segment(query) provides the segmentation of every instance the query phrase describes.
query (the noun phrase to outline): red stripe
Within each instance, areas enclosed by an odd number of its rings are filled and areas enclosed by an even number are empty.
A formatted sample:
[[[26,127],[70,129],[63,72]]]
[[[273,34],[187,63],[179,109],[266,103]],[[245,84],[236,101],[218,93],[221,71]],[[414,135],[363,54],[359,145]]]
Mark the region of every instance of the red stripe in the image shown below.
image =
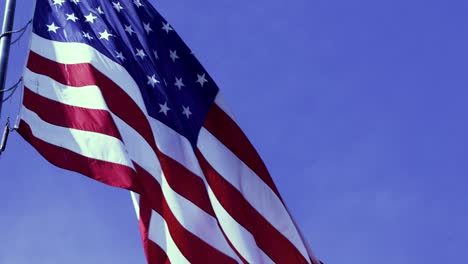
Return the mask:
[[[109,109],[113,113],[134,129],[147,140],[151,146],[156,146],[151,129],[145,115],[131,97],[128,96],[125,91],[89,63],[73,64],[61,64],[43,57],[31,51],[28,60],[27,67],[33,72],[48,76],[58,82],[68,86],[79,87],[94,85],[98,86]]]
[[[134,102],[121,88],[91,65],[87,63],[66,65],[58,63],[43,57],[31,51],[27,67],[32,71],[36,73],[46,75],[58,82],[68,86],[79,87],[93,85],[99,87],[108,106],[110,111],[120,118],[139,133],[148,143],[153,149],[158,157],[169,184],[173,190],[182,196],[188,199],[200,208],[214,217],[214,212],[209,201],[203,181],[197,176],[179,164],[163,154],[157,149],[151,128],[145,115]],[[194,263],[203,263],[203,257],[197,260],[200,254],[212,260],[214,255],[205,253],[201,250],[196,252],[186,249],[184,253],[195,257]],[[180,235],[187,231],[182,230],[179,225],[179,228],[172,226],[172,230]],[[225,255],[219,252],[222,256],[219,260],[230,262],[225,259]],[[190,233],[194,239],[200,239]],[[153,195],[151,190],[147,195]],[[184,241],[182,237],[178,239]]]
[[[142,194],[142,197],[147,197],[152,209],[161,215],[165,220],[168,226],[172,238],[186,258],[192,263],[206,263],[207,258],[213,260],[213,263],[236,263],[235,260],[215,249],[185,229],[177,220],[170,209],[159,185],[153,177],[135,163],[136,173],[130,168],[125,166],[88,158],[63,148],[48,143],[34,136],[28,124],[22,120],[17,131],[51,163],[61,168],[77,172],[94,179],[113,186],[128,189]],[[148,253],[151,253],[154,247],[147,243]],[[149,258],[157,257],[162,258],[158,252],[157,256],[148,255]]]
[[[282,199],[265,165],[253,146],[240,128],[218,105],[213,104],[204,123],[204,127],[221,142],[261,178],[276,194],[281,201]]]
[[[61,64],[43,57],[31,51],[27,66],[31,71],[40,74],[46,75],[58,82],[68,86],[77,87],[93,85],[99,87],[109,109],[113,113],[134,129],[144,138],[154,151],[161,163],[162,168],[172,189],[182,196],[188,199],[200,208],[209,214],[214,216],[214,212],[209,201],[203,181],[198,177],[181,165],[161,153],[157,147],[151,128],[146,116],[131,98],[117,85],[97,70],[90,64],[85,63],[81,64],[70,64],[72,65]]]
[[[179,163],[175,161],[158,150],[157,149],[160,163],[166,179],[171,188],[179,194],[187,199],[193,203],[198,207],[210,215],[216,218],[215,214],[208,195],[206,187],[202,179],[196,175]]]
[[[157,264],[161,263],[162,264],[169,264],[171,263],[169,258],[168,258],[166,254],[157,244],[152,241],[148,239],[148,248],[149,258],[148,263],[150,264],[154,263]]]
[[[96,180],[115,187],[123,188],[139,192],[141,189],[138,181],[132,168],[122,165],[104,161],[89,158],[61,147],[50,144],[34,136],[29,125],[21,119],[18,130],[19,134],[35,148],[46,160],[60,168],[77,172]]]
[[[144,197],[140,196],[139,206],[140,218],[140,229],[143,243],[146,257],[148,263],[156,263],[171,264],[166,252],[155,243],[149,239],[149,229],[151,217],[152,210],[148,203]]]
[[[26,87],[24,91],[23,105],[30,110],[34,112],[43,120],[51,124],[58,126],[72,128],[80,130],[89,131],[108,135],[122,140],[119,132],[109,112],[104,110],[90,109],[68,105],[44,97],[33,92]]]
[[[208,162],[198,149],[196,154],[208,182],[216,197],[228,213],[241,225],[251,233],[254,237],[258,246],[276,263],[309,263],[292,243],[279,232],[260,214],[255,210],[239,191],[223,178]]]
[[[166,179],[173,190],[177,190],[177,193],[191,201],[198,207],[203,210],[214,218],[215,218],[220,229],[227,242],[243,263],[247,263],[247,262],[232,244],[224,232],[216,216],[210,201],[206,187],[202,179],[194,174],[179,163],[175,161],[158,150],[159,154],[159,159]]]
[[[192,263],[205,263],[208,259],[213,263],[237,263],[235,260],[214,248],[184,228],[178,221],[170,209],[166,199],[163,195],[162,190],[158,182],[147,172],[136,164],[135,167],[139,176],[142,181],[144,189],[144,193],[142,195],[148,199],[148,203],[151,207],[154,210],[164,218],[168,226],[172,238],[184,256]]]
[[[166,179],[173,190],[178,190],[177,192],[196,205],[214,218],[215,218],[220,229],[227,242],[243,263],[247,263],[247,262],[229,240],[221,226],[216,216],[208,195],[207,189],[202,179],[194,174],[192,172],[176,161],[160,152],[159,159],[165,175]]]

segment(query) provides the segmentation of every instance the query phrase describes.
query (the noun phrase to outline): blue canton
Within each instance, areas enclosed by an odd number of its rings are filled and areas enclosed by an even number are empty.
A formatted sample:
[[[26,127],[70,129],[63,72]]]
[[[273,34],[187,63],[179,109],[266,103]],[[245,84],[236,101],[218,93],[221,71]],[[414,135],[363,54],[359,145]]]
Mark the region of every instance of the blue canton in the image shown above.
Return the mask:
[[[63,42],[76,42],[88,44],[112,60],[122,65],[130,74],[137,83],[142,94],[148,112],[150,116],[162,122],[184,136],[195,146],[199,132],[218,91],[217,86],[170,25],[146,0],[43,0],[37,0],[33,25],[33,32],[46,39]]]

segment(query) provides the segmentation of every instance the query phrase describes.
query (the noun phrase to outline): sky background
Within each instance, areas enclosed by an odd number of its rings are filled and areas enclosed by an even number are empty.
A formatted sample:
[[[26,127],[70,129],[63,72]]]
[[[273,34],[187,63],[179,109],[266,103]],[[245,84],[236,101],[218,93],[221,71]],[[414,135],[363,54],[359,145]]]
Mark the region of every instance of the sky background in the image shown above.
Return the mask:
[[[236,118],[265,161],[285,200],[315,252],[327,264],[353,263],[366,264],[465,263],[468,240],[468,10],[468,1],[399,0],[387,1],[358,0],[354,1],[336,0],[203,0],[160,0],[152,2],[162,15],[171,23],[219,85]],[[145,264],[137,221],[128,192],[106,186],[79,175],[55,168],[38,155],[39,154],[14,132],[9,139],[7,151],[0,159],[0,264],[51,263],[88,263]],[[22,75],[29,35],[12,48],[7,84],[14,83]],[[17,0],[16,29],[32,17],[31,0]],[[19,92],[2,110],[1,124],[10,116],[14,119],[19,109]],[[5,0],[0,0],[2,18]]]

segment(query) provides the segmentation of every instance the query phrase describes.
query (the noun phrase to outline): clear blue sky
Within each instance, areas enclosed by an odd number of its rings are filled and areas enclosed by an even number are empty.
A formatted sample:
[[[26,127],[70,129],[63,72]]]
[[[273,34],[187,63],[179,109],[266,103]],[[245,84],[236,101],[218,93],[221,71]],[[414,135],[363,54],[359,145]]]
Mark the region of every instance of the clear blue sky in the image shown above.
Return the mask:
[[[327,263],[386,264],[415,264],[464,263],[468,234],[468,6],[467,0],[439,1],[428,0],[358,1],[287,0],[227,1],[159,0],[152,1],[192,49],[221,88],[237,119],[264,159],[286,201],[317,255]],[[6,154],[0,158],[0,263],[67,263],[71,264],[94,263],[145,263],[136,219],[128,193],[51,166],[17,135],[12,134]],[[8,79],[11,84],[20,76],[28,45],[25,38],[22,43],[13,47]],[[29,20],[32,12],[30,0],[18,0],[17,27]],[[17,95],[12,102],[6,103],[1,120],[2,126],[7,115],[14,117],[20,101]],[[3,14],[4,0],[0,0],[1,9]]]

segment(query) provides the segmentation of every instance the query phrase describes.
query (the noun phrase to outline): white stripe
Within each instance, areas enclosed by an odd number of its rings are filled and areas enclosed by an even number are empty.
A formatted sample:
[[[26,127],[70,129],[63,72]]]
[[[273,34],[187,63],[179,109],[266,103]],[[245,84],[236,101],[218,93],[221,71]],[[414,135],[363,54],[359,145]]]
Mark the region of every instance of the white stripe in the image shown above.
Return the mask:
[[[144,169],[149,172],[162,187],[163,194],[166,199],[170,209],[173,213],[178,221],[184,228],[198,237],[214,248],[235,259],[237,258],[234,251],[230,247],[224,237],[219,227],[216,223],[216,219],[206,213],[196,205],[177,193],[169,186],[165,177],[162,173],[160,165],[156,155],[150,147],[139,134],[116,117],[114,118],[128,149],[128,153],[131,158]]]
[[[85,141],[86,135],[81,135],[77,137],[79,143],[77,143],[72,139],[64,139],[64,135],[68,135],[67,131],[61,131],[57,133],[55,130],[72,130],[54,126],[44,122],[34,113],[23,107],[21,117],[25,122],[29,124],[35,136],[51,144],[63,147],[93,159],[100,159],[110,161],[109,159],[103,159],[94,154],[95,153],[94,149],[90,150],[81,142]],[[163,249],[173,263],[189,263],[181,253],[170,236],[169,231],[164,219],[157,213],[153,212],[149,229],[149,238]],[[138,196],[132,193],[135,209],[139,218]],[[97,144],[101,149],[116,149],[111,146],[112,144],[103,141],[104,145]],[[91,134],[97,134],[91,132],[77,131],[78,133]],[[92,147],[97,145],[91,143]],[[43,136],[45,135],[50,135],[51,137]],[[90,142],[96,143],[95,140]],[[36,128],[41,128],[40,130]]]
[[[128,167],[133,168],[131,161],[127,157],[125,147],[120,140],[113,137],[98,133],[78,130],[70,128],[61,127],[53,125],[44,121],[35,113],[24,107],[23,107],[21,111],[20,117],[29,125],[34,136],[53,145],[65,148],[71,151],[92,159],[93,159],[120,164]]]
[[[129,127],[122,121],[116,117],[114,118],[128,149],[129,156],[144,169],[150,173],[162,187],[163,194],[167,201],[169,207],[179,223],[187,230],[201,239],[214,248],[237,260],[235,253],[230,247],[224,237],[219,227],[216,223],[216,219],[206,213],[194,204],[185,198],[177,193],[169,186],[165,177],[161,170],[159,162],[156,155],[150,147],[138,133]]]
[[[218,218],[219,222],[223,229],[225,234],[229,239],[232,244],[238,251],[242,256],[248,263],[264,263],[262,264],[274,263],[262,250],[258,248],[255,239],[251,233],[242,226],[238,224],[219,202],[214,194],[210,188],[208,188],[208,193],[213,206],[215,212]]]
[[[238,190],[251,205],[270,223],[294,245],[307,260],[308,256],[301,238],[281,200],[277,196],[255,173],[205,128],[201,128],[197,144],[198,148],[211,166],[225,179]]]
[[[168,201],[169,206],[179,222],[190,232],[194,234],[218,250],[235,259],[238,257],[227,243],[217,223],[216,219],[209,215],[185,198],[181,196],[168,186],[167,180],[161,177],[161,168],[157,157],[154,151],[141,135],[116,116],[110,112],[121,135],[126,147],[128,157],[150,173],[161,185],[165,196]],[[40,89],[42,96],[52,100],[58,101],[64,104],[84,107],[87,103],[89,97],[95,95],[97,87],[90,87],[88,89],[68,87],[60,84],[49,78],[32,73],[28,77],[35,76],[27,79],[41,80]],[[72,89],[81,91],[79,93],[75,93],[73,98],[67,95]],[[101,110],[108,110],[104,102],[97,104]],[[87,90],[90,94],[86,94]],[[109,147],[103,146],[107,149]]]
[[[175,216],[184,227],[192,233],[210,245],[234,259],[239,263],[241,262],[235,253],[226,241],[218,224],[215,218],[201,210],[195,205],[184,198],[171,189],[164,177],[163,178],[162,189],[166,199],[171,208],[171,210]]]
[[[202,175],[201,170],[193,153],[191,145],[187,139],[154,118],[149,117],[137,85],[133,79],[123,67],[108,58],[90,46],[80,43],[65,43],[48,40],[41,37],[33,33],[32,36],[32,50],[42,56],[51,60],[66,64],[81,63],[90,63],[115,82],[131,97],[143,113],[147,116],[157,143],[158,148],[167,155],[182,164],[188,169],[197,175]],[[72,105],[87,107],[83,96],[83,100],[79,99],[75,102],[67,101]]]
[[[187,230],[214,248],[238,261],[238,257],[230,247],[223,235],[220,228],[217,224],[217,220],[184,197],[180,195],[171,188],[161,170],[159,162],[156,156],[142,138],[140,141],[133,140],[137,137],[129,137],[127,145],[132,145],[129,148],[129,154],[132,159],[151,174],[162,187],[163,194],[171,211],[179,223]],[[126,140],[125,132],[122,132],[122,137]],[[129,129],[119,128],[120,131]],[[148,147],[148,151],[143,149]],[[118,128],[120,125],[117,121]]]
[[[150,117],[149,120],[156,142],[158,149],[163,153],[168,156],[177,161],[193,173],[203,179],[202,175],[202,171],[194,154],[192,146],[188,139],[184,137],[175,131],[171,128],[156,119]]]
[[[110,112],[100,93],[99,88],[95,86],[90,86],[77,88],[63,85],[46,76],[36,74],[29,71],[26,76],[25,82],[32,83],[38,81],[40,86],[37,89],[40,95],[51,100],[64,104],[78,107],[89,108],[89,100],[94,101],[95,105],[91,105],[91,108],[108,111],[110,113],[117,128],[120,133],[130,159],[136,162],[146,170],[154,175],[161,175],[161,169],[157,158],[153,150],[141,135],[126,123],[114,114]],[[161,182],[161,178],[157,177],[158,182]],[[104,149],[109,149],[105,144]]]
[[[42,56],[55,61],[66,64],[81,63],[91,63],[104,74],[114,81],[118,85],[131,97],[143,113],[147,116],[157,143],[158,148],[167,155],[182,164],[197,175],[202,175],[200,168],[193,153],[191,145],[187,139],[154,118],[149,117],[140,94],[138,87],[133,79],[125,69],[120,65],[109,59],[90,46],[80,43],[65,43],[48,40],[41,37],[33,33],[32,36],[32,50]],[[79,106],[86,107],[86,101],[83,96],[83,100],[77,99],[77,102],[68,101],[69,104]]]
[[[221,108],[224,112],[225,113],[235,122],[234,120],[235,120],[234,116],[227,106],[223,97],[219,91],[217,95],[215,98],[215,102],[217,106]]]
[[[146,115],[147,113],[139,88],[134,80],[124,67],[116,63],[89,45],[81,43],[67,43],[48,40],[33,33],[32,36],[32,41],[31,50],[40,55],[48,59],[64,64],[90,63],[98,70],[114,82],[125,91],[142,110]]]
[[[233,114],[228,107],[223,97],[219,91],[215,99],[215,102],[220,109],[231,118],[231,120],[239,126],[236,121]],[[287,207],[285,207],[285,208],[290,216],[293,223],[300,237],[302,244],[299,244],[304,246],[307,253],[312,259],[318,263],[315,259],[314,255],[305,237],[301,234],[301,230],[297,229],[299,228],[294,221],[293,217]],[[310,262],[308,257],[306,256],[307,261]],[[304,251],[300,253],[304,255]]]
[[[197,159],[188,140],[164,124],[154,119],[150,118],[150,122],[157,141],[158,148],[165,154],[178,162],[202,179],[209,192],[209,196],[219,222],[224,232],[238,252],[250,263],[272,263],[263,251],[259,249],[253,237],[243,226],[236,222],[222,206],[212,192],[202,172]]]
[[[66,104],[91,109],[107,110],[107,107],[101,92],[97,86],[88,86],[77,88],[78,87],[67,86],[60,83],[47,76],[35,73],[27,69],[26,69],[23,75],[24,86],[33,92],[49,99],[60,102],[66,102]]]
[[[148,114],[143,102],[140,92],[135,82],[125,69],[97,51],[93,48],[85,44],[77,43],[63,43],[48,40],[32,33],[32,51],[44,57],[64,64],[83,63],[90,63],[102,73],[110,78],[126,92],[135,102],[147,117]],[[206,185],[206,180],[204,179],[190,144],[187,139],[155,119],[149,117],[150,123],[157,142],[158,146],[162,152],[180,163],[195,174],[201,176]],[[248,252],[240,252],[242,256],[249,255],[251,251],[261,250],[252,244],[252,248],[244,249]],[[233,222],[232,224],[242,228],[237,222]],[[223,211],[227,214],[224,208],[219,208]]]
[[[133,205],[138,219],[140,219],[140,206],[139,208],[140,195],[137,193],[130,191],[131,196]]]
[[[89,108],[89,101],[94,101],[94,105],[90,105],[92,109],[104,110],[110,113],[117,128],[120,133],[130,159],[137,163],[149,172],[159,176],[161,172],[160,166],[154,151],[141,135],[126,123],[109,110],[101,95],[98,87],[94,86],[90,86],[77,88],[63,85],[48,77],[27,71],[25,82],[32,83],[39,82],[39,88],[37,88],[40,95],[54,101],[64,104],[78,107]],[[157,177],[158,182],[161,182],[161,178]],[[107,145],[102,147],[108,149]]]
[[[152,212],[149,229],[149,233],[148,235],[149,239],[161,247],[162,250],[165,251],[171,263],[183,264],[185,263],[189,264],[190,263],[179,250],[172,238],[169,231],[168,226],[164,219],[157,212],[153,211]]]

